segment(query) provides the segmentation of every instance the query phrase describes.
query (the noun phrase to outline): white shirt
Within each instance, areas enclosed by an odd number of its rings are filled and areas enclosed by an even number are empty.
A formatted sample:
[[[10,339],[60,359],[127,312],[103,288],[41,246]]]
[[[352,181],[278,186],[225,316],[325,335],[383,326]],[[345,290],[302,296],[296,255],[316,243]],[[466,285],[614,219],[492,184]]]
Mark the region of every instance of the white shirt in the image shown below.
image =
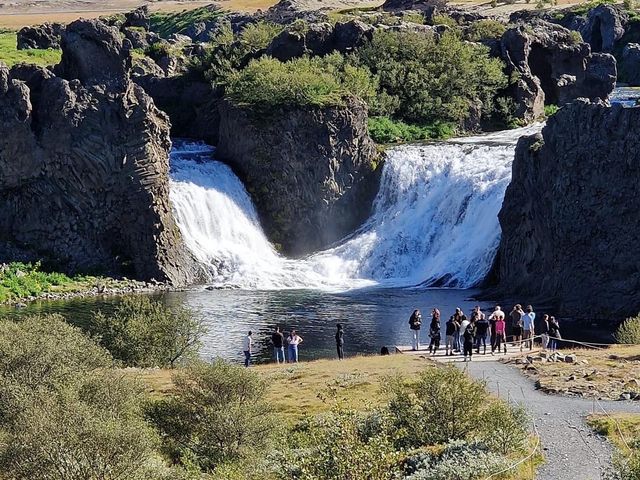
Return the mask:
[[[535,314],[534,312],[529,312],[531,313],[527,313],[522,317],[524,328],[524,330],[530,330],[528,331],[534,330],[534,326]]]
[[[465,320],[461,323],[460,330],[460,335],[462,335],[465,331],[467,327],[470,323],[470,321],[469,320]]]
[[[503,311],[501,310],[495,310],[492,314],[490,318],[497,320],[500,319],[504,319],[505,317],[505,315]]]
[[[253,343],[252,340],[251,336],[246,336],[244,339],[243,347],[243,351],[251,351],[252,343]]]
[[[287,340],[290,346],[291,345],[297,345],[301,342],[302,338],[297,335],[293,336],[289,336]]]

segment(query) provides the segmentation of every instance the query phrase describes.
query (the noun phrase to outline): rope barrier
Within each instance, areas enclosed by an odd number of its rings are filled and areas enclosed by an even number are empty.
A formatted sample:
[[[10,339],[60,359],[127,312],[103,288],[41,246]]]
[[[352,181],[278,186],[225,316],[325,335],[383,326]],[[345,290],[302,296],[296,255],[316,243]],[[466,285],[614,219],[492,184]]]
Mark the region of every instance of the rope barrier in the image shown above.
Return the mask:
[[[535,420],[532,422],[536,439],[536,443],[531,453],[517,462],[511,465],[500,471],[491,474],[483,480],[489,480],[493,478],[503,474],[515,468],[528,460],[532,458],[539,449],[540,445],[540,437]]]

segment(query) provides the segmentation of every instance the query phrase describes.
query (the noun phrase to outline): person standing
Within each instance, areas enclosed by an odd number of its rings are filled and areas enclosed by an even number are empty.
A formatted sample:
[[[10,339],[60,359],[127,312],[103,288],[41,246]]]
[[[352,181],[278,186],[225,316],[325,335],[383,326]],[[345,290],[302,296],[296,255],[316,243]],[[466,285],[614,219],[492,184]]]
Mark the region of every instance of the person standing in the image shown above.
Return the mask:
[[[252,347],[253,343],[252,336],[252,331],[249,331],[247,335],[244,339],[243,349],[245,360],[244,358],[244,363],[245,367],[249,367],[251,362]]]
[[[559,345],[559,341],[561,338],[560,327],[558,322],[554,316],[551,316],[549,320],[549,333],[550,341],[549,345],[552,352],[556,351]]]
[[[526,308],[526,313],[522,316],[523,326],[523,342],[520,347],[521,352],[524,346],[528,345],[529,350],[532,350],[533,346],[533,338],[535,334],[535,313],[532,306],[528,305]]]
[[[463,350],[464,360],[466,363],[468,355],[469,361],[473,360],[472,359],[473,344],[475,339],[476,331],[475,326],[473,322],[468,322],[466,327],[463,333]]]
[[[415,310],[410,317],[409,322],[409,326],[413,333],[413,346],[412,350],[415,351],[419,350],[420,346],[420,331],[422,320],[421,314],[419,310]]]
[[[339,323],[336,325],[337,329],[335,336],[337,352],[339,361],[344,359],[344,333],[342,324]]]
[[[456,308],[454,315],[454,319],[456,326],[456,331],[454,339],[454,346],[456,352],[460,352],[462,344],[462,334],[464,333],[464,329],[468,323],[462,324],[468,320],[460,308]]]
[[[454,316],[451,316],[445,325],[445,356],[453,356],[454,348],[454,339],[456,335],[457,326],[455,322]]]
[[[522,319],[524,312],[520,304],[516,304],[510,313],[509,318],[509,323],[508,327],[509,333],[511,333],[513,345],[515,346],[519,344],[522,339],[523,325]]]
[[[274,357],[277,364],[285,363],[284,342],[284,337],[281,331],[279,326],[276,326],[275,331],[272,335],[271,339],[273,347]]]
[[[494,342],[492,345],[492,356],[497,348],[499,353],[500,347],[504,342],[504,353],[507,354],[506,335],[506,328],[505,317],[504,313],[501,309],[500,306],[496,306],[491,316],[494,321],[494,326],[495,336]]]
[[[299,345],[304,341],[297,333],[295,329],[292,329],[287,339],[288,347],[288,363],[298,363],[298,349]]]
[[[540,331],[542,348],[543,351],[546,351],[549,343],[549,331],[550,327],[549,322],[549,315],[545,314],[541,323],[540,327],[541,327]]]
[[[481,342],[484,349],[483,354],[486,354],[486,338],[490,328],[490,325],[483,312],[481,312],[479,307],[476,308],[479,314],[475,317],[479,319],[475,322],[476,330],[476,353],[479,354],[480,352],[480,348]]]
[[[439,348],[441,339],[440,328],[440,311],[435,307],[432,311],[432,318],[430,326],[430,330],[429,334],[430,338],[429,352],[434,356]]]

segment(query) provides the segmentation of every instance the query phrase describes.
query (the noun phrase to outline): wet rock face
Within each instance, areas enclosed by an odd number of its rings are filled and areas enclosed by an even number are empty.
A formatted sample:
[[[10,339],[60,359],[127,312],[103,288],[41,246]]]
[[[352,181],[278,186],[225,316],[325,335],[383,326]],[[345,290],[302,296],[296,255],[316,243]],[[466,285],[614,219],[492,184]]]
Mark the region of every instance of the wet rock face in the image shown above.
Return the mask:
[[[634,134],[640,127],[640,108],[624,109],[618,105],[611,106],[580,100],[566,106],[549,120],[541,135],[522,138],[517,147],[511,183],[507,190],[499,217],[502,233],[499,255],[499,285],[501,292],[532,298],[558,299],[563,313],[588,318],[610,318],[617,321],[623,315],[637,314],[640,307],[640,243],[637,238],[640,198],[637,194],[637,181],[640,171],[637,152],[640,148],[640,139]]]
[[[580,97],[606,99],[614,88],[617,74],[615,58],[608,54],[592,54],[589,45],[576,38],[575,34],[561,26],[535,19],[532,25],[522,25],[509,29],[503,36],[501,42],[502,56],[512,77],[517,78],[511,89],[518,106],[517,116],[528,121],[533,120],[541,115],[545,104],[554,104],[561,105]]]
[[[367,132],[366,107],[355,99],[346,106],[322,109],[300,109],[285,111],[274,111],[269,118],[255,116],[251,111],[223,102],[220,108],[220,136],[216,156],[230,164],[244,182],[256,205],[264,230],[272,242],[280,245],[285,253],[296,255],[306,254],[328,246],[356,228],[367,218],[377,189],[376,149]]]
[[[0,258],[10,260],[16,246],[34,260],[45,258],[69,270],[94,270],[132,274],[140,279],[166,281],[182,284],[195,280],[195,265],[183,245],[179,231],[173,219],[168,197],[168,154],[170,147],[168,117],[158,110],[144,91],[128,79],[129,51],[116,30],[96,21],[81,21],[70,24],[63,38],[63,62],[57,69],[58,75],[42,67],[22,66],[11,69],[0,65],[0,229]]]

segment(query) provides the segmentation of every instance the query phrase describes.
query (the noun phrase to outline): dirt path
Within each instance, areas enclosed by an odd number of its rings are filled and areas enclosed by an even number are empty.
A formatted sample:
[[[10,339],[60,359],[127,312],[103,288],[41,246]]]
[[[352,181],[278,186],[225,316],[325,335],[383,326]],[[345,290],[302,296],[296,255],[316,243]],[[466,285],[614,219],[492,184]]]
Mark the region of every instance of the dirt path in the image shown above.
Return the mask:
[[[471,362],[456,364],[475,378],[487,381],[487,385],[490,390],[504,399],[521,403],[535,421],[540,435],[546,463],[538,470],[537,480],[596,480],[601,478],[601,470],[611,466],[612,447],[605,438],[595,433],[586,423],[586,417],[593,412],[602,413],[597,403],[592,400],[548,395],[536,390],[533,382],[524,376],[514,367],[496,362]],[[640,413],[640,402],[599,401],[607,412],[631,412]]]

